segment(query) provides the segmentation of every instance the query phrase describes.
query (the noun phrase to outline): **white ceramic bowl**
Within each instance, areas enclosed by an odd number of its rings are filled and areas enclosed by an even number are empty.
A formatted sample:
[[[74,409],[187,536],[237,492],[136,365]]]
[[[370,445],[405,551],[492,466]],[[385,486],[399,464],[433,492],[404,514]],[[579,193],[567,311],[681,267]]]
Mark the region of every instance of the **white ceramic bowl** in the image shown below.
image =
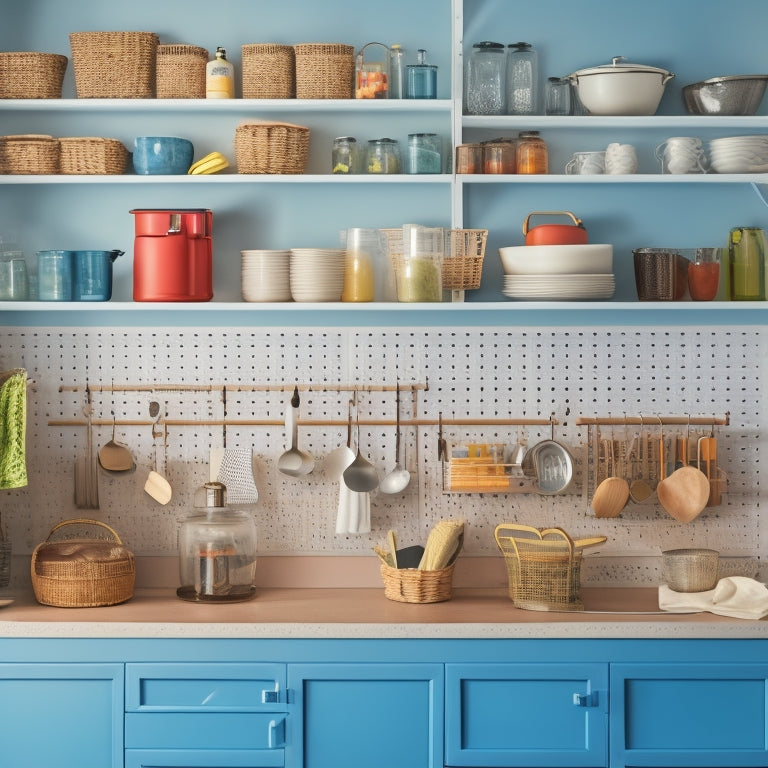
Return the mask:
[[[613,248],[611,244],[578,244],[576,245],[557,245],[515,246],[499,248],[499,254],[505,274],[510,275],[575,274],[612,274],[612,262]]]

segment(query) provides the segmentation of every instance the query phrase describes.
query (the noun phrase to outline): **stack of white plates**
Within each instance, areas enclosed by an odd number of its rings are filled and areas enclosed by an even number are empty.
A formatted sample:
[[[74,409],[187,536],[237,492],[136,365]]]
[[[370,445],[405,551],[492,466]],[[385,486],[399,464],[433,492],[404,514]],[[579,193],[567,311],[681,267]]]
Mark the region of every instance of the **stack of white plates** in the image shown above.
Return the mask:
[[[346,251],[337,249],[299,248],[290,251],[290,288],[293,299],[298,302],[325,302],[340,301],[343,289]]]
[[[768,135],[753,135],[751,136],[737,136],[714,139],[709,142],[710,148],[710,161],[713,170],[718,173],[768,173]]]
[[[290,286],[290,250],[243,250],[241,254],[241,291],[243,300],[247,302],[271,302],[290,301],[292,297]]]
[[[509,298],[536,300],[570,300],[593,299],[611,299],[615,290],[615,281],[613,273],[607,274],[567,274],[521,275],[505,275],[502,293]]]

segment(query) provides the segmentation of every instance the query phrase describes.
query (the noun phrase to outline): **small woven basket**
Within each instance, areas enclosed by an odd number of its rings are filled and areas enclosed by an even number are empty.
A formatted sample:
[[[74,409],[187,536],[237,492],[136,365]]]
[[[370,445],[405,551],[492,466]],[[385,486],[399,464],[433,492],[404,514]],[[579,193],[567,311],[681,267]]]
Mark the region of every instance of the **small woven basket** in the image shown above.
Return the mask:
[[[0,588],[4,588],[8,586],[10,582],[11,562],[12,546],[10,541],[0,541]]]
[[[158,99],[206,98],[206,70],[209,54],[205,48],[186,44],[166,44],[158,46],[157,51],[156,78],[156,91]]]
[[[351,99],[353,94],[354,68],[354,47],[343,44],[315,43],[306,43],[294,45],[296,61],[296,97],[300,99]]]
[[[296,96],[296,61],[294,48],[290,45],[272,44],[242,44],[242,98],[261,99],[290,99]]]
[[[488,230],[484,229],[446,229],[445,257],[442,262],[442,288],[447,289],[476,289],[480,287]],[[381,230],[386,241],[388,251],[396,276],[404,253],[402,228],[387,228]]]
[[[287,123],[269,122],[258,123],[243,123],[237,127],[234,140],[237,170],[241,174],[304,174],[309,154],[310,128]]]
[[[17,135],[0,137],[0,174],[58,174],[60,170],[60,145],[58,140],[51,136],[30,134],[28,135]]]
[[[156,94],[156,66],[159,37],[153,32],[72,32],[69,36],[74,68],[76,90],[78,98],[154,98]]]
[[[63,79],[68,61],[67,57],[59,54],[31,52],[0,52],[0,98],[41,98],[61,98]]]
[[[118,604],[130,599],[133,595],[135,579],[135,560],[133,554],[125,548],[116,532],[104,522],[88,519],[80,518],[61,522],[52,528],[46,540],[35,548],[31,561],[31,578],[36,599],[42,604],[63,607],[94,607]],[[79,528],[80,533],[54,541],[50,538],[68,526]],[[83,528],[90,529],[92,534],[93,527],[102,527],[109,535],[89,536],[83,534]]]
[[[575,541],[561,528],[538,529],[514,524],[500,524],[495,531],[495,539],[505,559],[509,584],[509,595],[516,607],[527,610],[548,611],[578,611],[584,609],[580,592],[580,571],[584,547],[604,542],[606,538],[601,536],[583,540]]]
[[[422,570],[414,568],[393,568],[381,562],[380,568],[384,585],[385,597],[393,601],[409,603],[432,603],[446,601],[451,598],[454,563],[441,570]]]
[[[60,172],[64,174],[87,175],[118,175],[125,172],[128,158],[128,150],[119,140],[99,137],[68,137],[59,139],[60,147]]]
[[[691,548],[685,549],[665,550],[662,554],[662,569],[664,582],[674,591],[686,593],[708,591],[716,586],[718,578],[719,553],[715,550]]]

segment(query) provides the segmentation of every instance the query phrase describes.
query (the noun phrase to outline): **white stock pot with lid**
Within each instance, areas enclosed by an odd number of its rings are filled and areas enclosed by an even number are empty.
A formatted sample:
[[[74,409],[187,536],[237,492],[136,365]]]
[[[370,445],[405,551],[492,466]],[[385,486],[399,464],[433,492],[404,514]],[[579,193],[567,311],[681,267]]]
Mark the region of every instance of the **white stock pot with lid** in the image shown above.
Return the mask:
[[[611,116],[624,115],[652,115],[656,113],[666,85],[675,75],[662,68],[626,62],[626,57],[613,57],[610,64],[581,69],[568,75],[568,80],[573,84],[584,107],[593,115]]]

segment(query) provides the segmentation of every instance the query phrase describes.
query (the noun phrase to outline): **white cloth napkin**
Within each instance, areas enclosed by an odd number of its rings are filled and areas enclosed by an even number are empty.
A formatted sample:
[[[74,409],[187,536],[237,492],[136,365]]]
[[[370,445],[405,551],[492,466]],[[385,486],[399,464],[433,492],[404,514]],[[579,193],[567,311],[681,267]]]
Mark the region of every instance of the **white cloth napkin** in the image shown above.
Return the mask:
[[[661,610],[679,613],[693,613],[706,611],[719,615],[743,619],[761,619],[768,614],[768,588],[763,584],[751,578],[739,576],[721,578],[714,589],[696,593],[675,592],[666,585],[659,586],[659,606]]]

